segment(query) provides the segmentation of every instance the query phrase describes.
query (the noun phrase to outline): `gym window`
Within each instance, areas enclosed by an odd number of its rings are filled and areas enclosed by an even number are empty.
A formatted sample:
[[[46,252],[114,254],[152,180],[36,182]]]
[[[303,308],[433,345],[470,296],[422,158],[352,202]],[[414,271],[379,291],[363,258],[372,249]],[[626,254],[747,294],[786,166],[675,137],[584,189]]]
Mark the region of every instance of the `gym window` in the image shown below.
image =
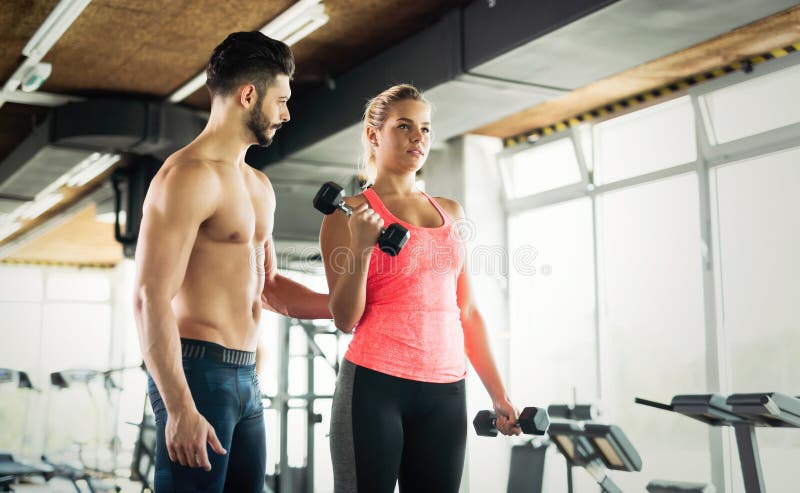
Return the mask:
[[[733,141],[800,122],[800,95],[795,89],[800,86],[800,66],[793,66],[784,69],[713,91],[699,98],[710,145],[716,145]]]
[[[509,199],[520,198],[563,187],[581,182],[581,173],[574,145],[570,138],[561,138],[557,140],[513,151],[501,158],[500,163],[505,189]]]
[[[694,114],[690,98],[685,96],[597,124],[593,129],[594,140],[595,185],[605,184],[665,169],[671,167],[695,161],[697,156]]]

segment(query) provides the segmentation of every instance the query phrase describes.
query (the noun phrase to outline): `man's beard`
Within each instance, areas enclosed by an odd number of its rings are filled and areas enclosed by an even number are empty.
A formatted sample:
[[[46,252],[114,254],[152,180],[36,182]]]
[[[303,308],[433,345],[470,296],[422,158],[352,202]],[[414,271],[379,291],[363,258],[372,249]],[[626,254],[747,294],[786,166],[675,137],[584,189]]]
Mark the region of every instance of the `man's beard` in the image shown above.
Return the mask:
[[[248,129],[253,133],[259,145],[264,147],[269,146],[272,142],[272,137],[268,137],[266,133],[272,126],[266,118],[261,110],[261,105],[262,99],[259,97],[255,105],[251,110],[247,124]],[[280,125],[273,127],[276,129],[280,127]]]

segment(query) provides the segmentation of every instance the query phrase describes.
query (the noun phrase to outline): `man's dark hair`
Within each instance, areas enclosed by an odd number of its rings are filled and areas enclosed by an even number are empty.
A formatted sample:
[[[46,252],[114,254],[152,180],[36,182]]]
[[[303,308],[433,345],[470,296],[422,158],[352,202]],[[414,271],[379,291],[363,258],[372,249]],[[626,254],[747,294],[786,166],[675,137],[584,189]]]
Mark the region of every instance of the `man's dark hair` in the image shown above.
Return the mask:
[[[252,32],[236,32],[231,34],[220,44],[216,47],[210,59],[206,70],[207,80],[206,84],[212,96],[219,95],[225,96],[231,94],[241,85],[250,83],[254,84],[261,98],[277,75],[284,74],[291,78],[294,72],[294,59],[291,51],[285,43],[268,37],[259,31]]]

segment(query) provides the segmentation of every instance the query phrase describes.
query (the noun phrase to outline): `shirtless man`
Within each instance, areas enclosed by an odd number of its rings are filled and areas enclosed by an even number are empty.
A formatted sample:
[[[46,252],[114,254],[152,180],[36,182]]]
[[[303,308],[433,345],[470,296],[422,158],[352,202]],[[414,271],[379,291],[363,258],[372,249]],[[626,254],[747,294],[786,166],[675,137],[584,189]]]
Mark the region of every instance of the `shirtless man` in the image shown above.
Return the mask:
[[[207,84],[213,100],[208,124],[195,140],[169,157],[153,180],[145,200],[136,257],[135,314],[142,352],[150,376],[148,389],[157,424],[155,492],[206,491],[262,492],[266,460],[265,431],[255,363],[259,337],[257,329],[262,308],[303,319],[330,318],[326,295],[316,293],[276,273],[276,260],[271,240],[276,200],[268,177],[247,165],[243,159],[250,144],[269,145],[277,129],[290,118],[287,104],[295,61],[287,45],[257,32],[233,33],[214,50],[207,68]]]

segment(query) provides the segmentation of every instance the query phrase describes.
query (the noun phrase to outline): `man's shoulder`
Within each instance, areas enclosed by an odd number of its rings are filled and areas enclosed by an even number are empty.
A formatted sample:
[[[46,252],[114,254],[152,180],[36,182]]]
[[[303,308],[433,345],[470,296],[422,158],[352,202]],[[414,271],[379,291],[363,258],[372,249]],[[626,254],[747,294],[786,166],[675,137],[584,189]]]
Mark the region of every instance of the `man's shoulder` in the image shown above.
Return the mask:
[[[178,177],[190,179],[205,180],[217,180],[217,175],[212,162],[197,157],[190,154],[177,152],[166,159],[158,173],[166,177]]]
[[[176,153],[171,156],[163,163],[151,185],[154,192],[158,192],[186,197],[191,196],[197,196],[208,199],[216,195],[220,188],[219,177],[212,163],[186,155]]]
[[[255,179],[259,181],[258,182],[271,190],[272,186],[271,182],[265,173],[262,171],[247,164],[245,167],[248,174]]]

